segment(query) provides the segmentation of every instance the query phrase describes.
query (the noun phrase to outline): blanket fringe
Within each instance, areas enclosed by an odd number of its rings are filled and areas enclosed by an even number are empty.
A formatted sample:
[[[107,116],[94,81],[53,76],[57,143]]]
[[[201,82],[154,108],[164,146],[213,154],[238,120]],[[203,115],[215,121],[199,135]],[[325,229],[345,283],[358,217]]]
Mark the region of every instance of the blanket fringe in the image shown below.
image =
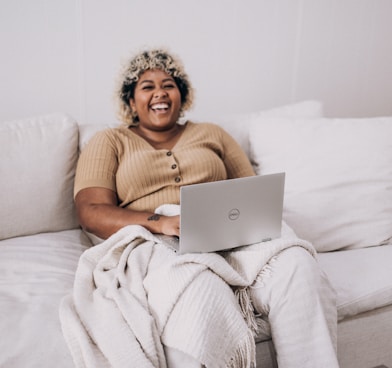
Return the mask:
[[[253,334],[250,329],[248,334],[244,340],[243,343],[235,353],[233,357],[231,358],[227,368],[256,368],[256,349],[255,342]]]
[[[239,288],[235,290],[235,295],[239,304],[243,316],[249,328],[254,336],[256,336],[258,331],[259,326],[256,317],[254,308],[250,298],[248,288],[246,287],[244,288]]]
[[[272,265],[276,260],[278,256],[273,256],[270,260],[262,269],[257,276],[252,286],[240,288],[235,289],[234,292],[241,310],[243,317],[254,338],[256,338],[260,333],[265,335],[270,336],[271,332],[269,323],[265,321],[262,314],[258,314],[255,310],[251,300],[250,293],[249,295],[250,288],[259,287],[264,287],[264,281],[269,278],[272,274]]]

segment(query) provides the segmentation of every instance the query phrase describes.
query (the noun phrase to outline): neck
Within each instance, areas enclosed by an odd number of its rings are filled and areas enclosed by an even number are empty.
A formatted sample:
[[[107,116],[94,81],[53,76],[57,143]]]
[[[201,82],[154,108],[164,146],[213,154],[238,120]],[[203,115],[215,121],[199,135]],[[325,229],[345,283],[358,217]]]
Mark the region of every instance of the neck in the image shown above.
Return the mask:
[[[175,144],[179,138],[180,134],[183,130],[184,126],[178,124],[174,124],[170,129],[164,130],[156,130],[146,129],[142,127],[138,126],[133,128],[134,132],[144,139],[155,148],[164,148],[171,149]]]

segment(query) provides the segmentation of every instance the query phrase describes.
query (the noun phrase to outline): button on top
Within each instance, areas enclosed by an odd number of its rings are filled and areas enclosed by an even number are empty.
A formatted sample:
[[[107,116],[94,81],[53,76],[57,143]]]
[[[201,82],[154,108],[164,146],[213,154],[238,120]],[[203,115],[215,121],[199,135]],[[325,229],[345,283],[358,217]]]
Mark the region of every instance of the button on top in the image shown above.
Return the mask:
[[[171,156],[172,154],[171,150],[170,152],[169,150],[166,154],[168,155],[166,156]]]

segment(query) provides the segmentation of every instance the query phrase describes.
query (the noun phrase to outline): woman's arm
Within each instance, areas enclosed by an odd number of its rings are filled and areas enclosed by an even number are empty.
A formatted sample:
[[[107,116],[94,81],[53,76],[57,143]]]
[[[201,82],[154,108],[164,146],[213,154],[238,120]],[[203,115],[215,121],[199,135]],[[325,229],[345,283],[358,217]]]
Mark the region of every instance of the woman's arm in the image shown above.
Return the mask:
[[[142,212],[126,209],[119,207],[116,193],[110,189],[95,187],[80,189],[75,198],[75,202],[80,225],[87,231],[92,233],[101,238],[105,239],[123,227],[129,225],[135,224],[143,226],[153,233],[159,233],[179,236],[179,216],[167,216],[155,215],[150,212]]]
[[[232,136],[222,129],[222,141],[224,149],[224,154],[223,161],[227,171],[228,179],[237,178],[243,177],[254,176],[255,174],[254,170],[247,156],[238,143]]]

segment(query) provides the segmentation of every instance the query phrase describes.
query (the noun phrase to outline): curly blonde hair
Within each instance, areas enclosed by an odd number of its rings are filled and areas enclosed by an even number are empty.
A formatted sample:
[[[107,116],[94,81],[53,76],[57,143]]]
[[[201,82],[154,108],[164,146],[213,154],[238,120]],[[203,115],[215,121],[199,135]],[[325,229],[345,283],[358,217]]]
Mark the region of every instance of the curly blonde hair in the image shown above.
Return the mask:
[[[181,114],[192,106],[193,102],[193,89],[181,61],[163,49],[151,49],[139,53],[132,57],[121,72],[118,85],[115,96],[118,103],[118,117],[124,123],[129,126],[133,126],[137,125],[139,120],[135,111],[132,111],[130,104],[130,99],[134,98],[134,93],[137,82],[142,74],[147,70],[156,69],[162,70],[172,77],[180,91],[181,99]]]

